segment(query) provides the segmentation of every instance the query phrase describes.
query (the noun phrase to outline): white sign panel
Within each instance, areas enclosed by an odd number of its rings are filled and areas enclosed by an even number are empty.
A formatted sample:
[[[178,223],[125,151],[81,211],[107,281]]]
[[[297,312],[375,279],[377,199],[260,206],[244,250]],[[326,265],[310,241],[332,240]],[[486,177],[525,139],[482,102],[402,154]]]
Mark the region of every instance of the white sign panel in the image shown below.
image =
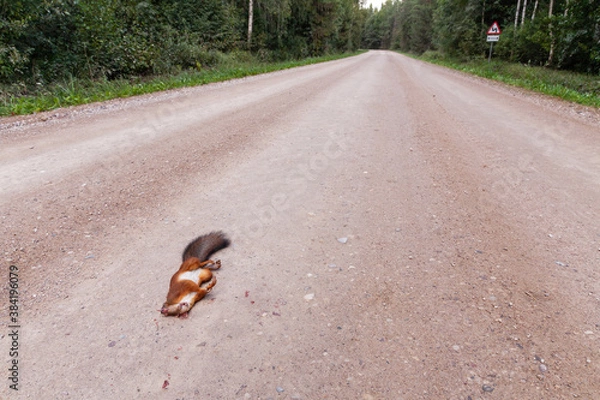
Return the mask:
[[[499,40],[499,35],[488,35],[487,38],[487,42],[498,42]]]

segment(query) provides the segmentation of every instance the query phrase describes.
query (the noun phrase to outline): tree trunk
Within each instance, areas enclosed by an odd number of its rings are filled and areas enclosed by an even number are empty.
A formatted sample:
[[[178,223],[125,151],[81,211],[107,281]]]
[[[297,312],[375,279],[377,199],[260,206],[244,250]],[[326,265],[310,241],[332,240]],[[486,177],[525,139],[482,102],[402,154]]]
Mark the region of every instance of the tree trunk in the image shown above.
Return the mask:
[[[554,50],[555,44],[555,40],[553,32],[553,26],[552,21],[550,21],[549,28],[549,34],[551,42],[550,45],[549,56],[546,65],[548,66],[552,65],[553,61]],[[554,0],[550,0],[549,7],[549,17],[551,20],[553,13],[553,8]]]
[[[524,0],[522,12],[521,23],[521,28],[524,24],[525,18],[527,6],[527,0]]]
[[[251,49],[252,37],[253,16],[253,0],[249,0],[248,22],[248,28],[247,41],[249,51]]]
[[[534,7],[531,19],[532,23],[534,21],[538,6],[539,2],[539,0],[536,0],[534,4]]]
[[[517,2],[517,6],[515,16],[515,20],[514,24],[515,30],[516,31],[518,24],[519,12],[520,10],[521,0],[518,0]]]

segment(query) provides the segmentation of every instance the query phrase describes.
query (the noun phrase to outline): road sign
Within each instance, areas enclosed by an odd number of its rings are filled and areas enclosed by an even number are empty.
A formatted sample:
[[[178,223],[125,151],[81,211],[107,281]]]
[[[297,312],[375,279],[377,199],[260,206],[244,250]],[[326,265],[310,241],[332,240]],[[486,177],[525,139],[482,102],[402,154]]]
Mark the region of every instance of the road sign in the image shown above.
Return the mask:
[[[487,35],[499,35],[502,33],[500,28],[497,22],[495,21],[490,27],[487,32]],[[488,41],[490,41],[489,38]]]
[[[494,42],[498,42],[499,40],[500,35],[502,32],[498,24],[495,20],[492,25],[489,28],[487,32],[487,42],[490,42],[490,49],[489,53],[488,62],[490,62],[493,49],[493,46]]]

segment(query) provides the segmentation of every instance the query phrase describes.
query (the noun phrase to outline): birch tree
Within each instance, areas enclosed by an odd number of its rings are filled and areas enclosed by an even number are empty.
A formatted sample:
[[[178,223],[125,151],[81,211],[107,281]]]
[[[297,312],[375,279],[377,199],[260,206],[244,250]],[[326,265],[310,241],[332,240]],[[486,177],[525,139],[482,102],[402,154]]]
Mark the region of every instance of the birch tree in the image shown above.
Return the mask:
[[[251,49],[252,39],[253,18],[253,0],[249,0],[248,17],[248,22],[247,39],[247,43],[248,49]]]
[[[527,7],[527,0],[524,0],[522,11],[521,24],[521,28],[524,25],[526,13]]]
[[[548,14],[550,22],[549,27],[550,47],[548,59],[546,65],[552,65],[553,61],[554,52],[555,46],[555,41],[554,36],[553,25],[552,21],[553,13],[554,0],[550,0],[549,7],[549,14]]]

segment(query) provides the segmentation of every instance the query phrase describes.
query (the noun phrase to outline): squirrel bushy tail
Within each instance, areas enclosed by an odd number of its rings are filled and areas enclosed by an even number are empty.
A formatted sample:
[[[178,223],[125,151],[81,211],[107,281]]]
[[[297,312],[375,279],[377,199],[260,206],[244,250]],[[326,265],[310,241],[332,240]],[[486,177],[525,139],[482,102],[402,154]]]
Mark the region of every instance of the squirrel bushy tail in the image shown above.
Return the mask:
[[[201,262],[208,260],[211,255],[216,252],[229,246],[231,242],[230,241],[223,232],[217,231],[219,232],[212,232],[208,234],[200,236],[195,239],[188,244],[183,252],[182,259],[183,262],[192,257],[197,257]]]

